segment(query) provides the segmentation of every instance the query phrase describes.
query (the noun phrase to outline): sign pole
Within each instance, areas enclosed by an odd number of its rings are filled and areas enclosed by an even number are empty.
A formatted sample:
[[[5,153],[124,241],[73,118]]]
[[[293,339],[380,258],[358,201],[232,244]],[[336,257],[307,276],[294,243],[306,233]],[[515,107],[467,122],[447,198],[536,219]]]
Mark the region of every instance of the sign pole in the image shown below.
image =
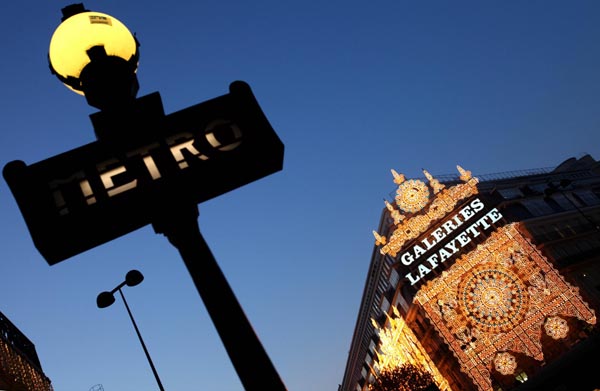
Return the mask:
[[[241,382],[246,391],[287,391],[285,386],[256,334],[200,231],[198,223],[198,209],[194,204],[190,209],[176,211],[170,210],[168,216],[164,215],[153,223],[155,232],[166,236],[169,241],[179,252],[201,297]]]

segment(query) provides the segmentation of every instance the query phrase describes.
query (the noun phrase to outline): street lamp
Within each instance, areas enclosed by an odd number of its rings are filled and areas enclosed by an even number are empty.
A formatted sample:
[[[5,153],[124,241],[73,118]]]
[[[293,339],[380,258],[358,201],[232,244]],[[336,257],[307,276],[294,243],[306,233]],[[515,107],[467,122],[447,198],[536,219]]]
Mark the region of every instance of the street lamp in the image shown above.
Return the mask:
[[[229,93],[166,115],[158,91],[136,99],[138,85],[136,71],[139,57],[137,40],[121,22],[111,16],[86,10],[81,3],[63,8],[63,20],[52,38],[49,51],[50,68],[60,81],[76,92],[85,95],[88,103],[101,110],[90,115],[97,141],[30,165],[18,160],[10,162],[4,167],[3,174],[21,210],[35,245],[50,265],[54,264],[150,224],[158,234],[163,234],[180,253],[234,367],[246,391],[286,391],[284,385],[202,235],[198,225],[198,204],[279,171],[283,168],[284,146],[262,111],[248,84],[237,80],[229,85]]]
[[[156,380],[160,390],[164,391],[164,389],[149,353],[143,340],[140,332],[129,307],[121,288],[126,285],[132,287],[141,283],[144,277],[138,270],[131,270],[126,275],[125,281],[122,282],[109,292],[109,291],[102,292],[98,295],[96,300],[98,308],[107,308],[115,302],[114,292],[118,291],[122,299],[142,347]]]
[[[133,101],[139,88],[136,73],[139,57],[139,43],[123,23],[110,15],[86,10],[82,4],[73,4],[62,9],[63,16],[62,22],[55,31],[50,42],[48,57],[51,71],[70,89],[85,96],[90,105],[103,110],[122,106]]]

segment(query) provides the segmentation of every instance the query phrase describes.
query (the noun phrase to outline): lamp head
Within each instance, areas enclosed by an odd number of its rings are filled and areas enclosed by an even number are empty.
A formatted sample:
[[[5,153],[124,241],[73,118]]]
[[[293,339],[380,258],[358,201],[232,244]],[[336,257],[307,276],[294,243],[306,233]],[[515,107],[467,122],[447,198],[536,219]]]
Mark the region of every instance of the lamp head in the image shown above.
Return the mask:
[[[106,291],[100,293],[97,297],[97,304],[98,308],[104,308],[108,307],[114,303],[115,302],[115,298],[113,294],[113,293]]]
[[[135,286],[139,284],[143,281],[144,277],[143,277],[142,273],[137,270],[130,270],[126,275],[125,281],[126,285],[131,286],[129,287]]]
[[[123,23],[110,15],[86,10],[82,4],[73,4],[62,9],[63,15],[62,22],[55,31],[51,39],[48,56],[51,71],[69,88],[75,92],[85,96],[89,104],[102,110],[133,101],[139,88],[136,73],[139,57],[139,43]]]

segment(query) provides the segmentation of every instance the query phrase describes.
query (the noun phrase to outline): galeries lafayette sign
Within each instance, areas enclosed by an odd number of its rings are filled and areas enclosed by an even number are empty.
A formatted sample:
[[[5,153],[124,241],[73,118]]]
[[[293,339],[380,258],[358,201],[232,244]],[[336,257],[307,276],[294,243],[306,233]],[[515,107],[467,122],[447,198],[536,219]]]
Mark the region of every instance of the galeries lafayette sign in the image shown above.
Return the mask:
[[[459,210],[442,224],[400,255],[399,259],[401,263],[407,266],[413,266],[413,270],[405,275],[412,286],[445,262],[461,252],[462,248],[470,243],[484,232],[493,230],[494,224],[504,217],[495,207],[474,221],[473,218],[486,207],[480,198],[476,198]],[[443,247],[437,245],[445,241]],[[414,265],[418,265],[415,270]]]

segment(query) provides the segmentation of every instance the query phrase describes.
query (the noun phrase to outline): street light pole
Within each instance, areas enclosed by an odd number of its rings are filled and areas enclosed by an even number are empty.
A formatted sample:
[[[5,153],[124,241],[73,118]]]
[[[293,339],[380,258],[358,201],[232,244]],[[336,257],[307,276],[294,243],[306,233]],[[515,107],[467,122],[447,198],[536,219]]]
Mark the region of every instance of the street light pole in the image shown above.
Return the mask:
[[[219,335],[231,361],[246,391],[286,391],[285,386],[256,334],[200,231],[197,219],[199,214],[195,205],[190,208],[175,210],[171,210],[167,217],[159,218],[153,225],[156,233],[164,234],[172,245],[178,250],[187,268]]]
[[[119,286],[118,291],[122,299],[127,311],[132,323],[145,354],[160,390],[160,391],[164,391],[164,388],[151,358],[148,350],[146,346],[136,323],[124,295],[122,291]]]
[[[105,308],[113,304],[115,300],[114,293],[118,291],[122,299],[128,314],[147,359],[159,387],[160,391],[164,391],[164,388],[154,365],[144,341],[127,302],[121,288],[126,285],[129,286],[133,286],[137,285],[143,281],[143,276],[138,270],[132,270],[127,273],[125,281],[122,282],[109,292],[105,291],[100,293],[97,298],[97,304],[98,308]]]

